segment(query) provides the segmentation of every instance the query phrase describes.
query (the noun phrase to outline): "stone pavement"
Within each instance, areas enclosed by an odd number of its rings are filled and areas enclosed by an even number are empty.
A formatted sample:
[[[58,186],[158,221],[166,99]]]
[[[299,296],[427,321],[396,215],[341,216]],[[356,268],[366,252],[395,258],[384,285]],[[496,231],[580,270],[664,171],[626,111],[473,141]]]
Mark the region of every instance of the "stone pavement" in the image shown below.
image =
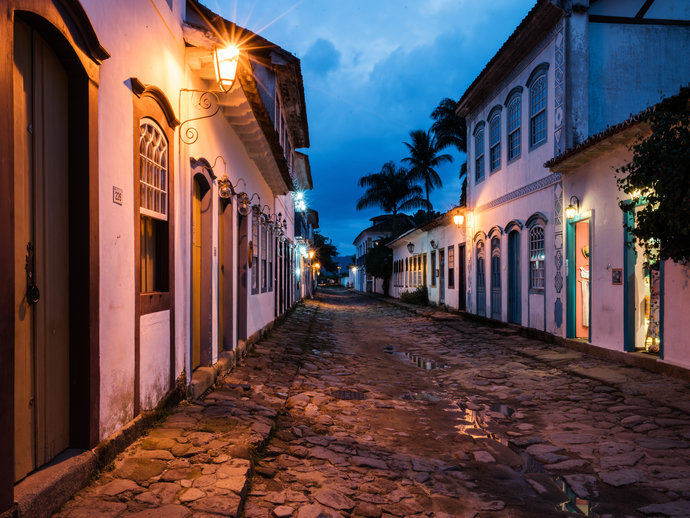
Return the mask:
[[[690,391],[686,382],[611,363],[432,310],[424,315],[338,289],[322,292],[317,301],[307,301],[265,339],[204,399],[180,406],[165,421],[129,448],[106,472],[64,506],[56,517],[136,516],[147,517],[223,516],[323,518],[335,516],[392,517],[410,516],[461,517],[490,516],[535,517],[586,515],[614,518],[632,516],[690,516]]]

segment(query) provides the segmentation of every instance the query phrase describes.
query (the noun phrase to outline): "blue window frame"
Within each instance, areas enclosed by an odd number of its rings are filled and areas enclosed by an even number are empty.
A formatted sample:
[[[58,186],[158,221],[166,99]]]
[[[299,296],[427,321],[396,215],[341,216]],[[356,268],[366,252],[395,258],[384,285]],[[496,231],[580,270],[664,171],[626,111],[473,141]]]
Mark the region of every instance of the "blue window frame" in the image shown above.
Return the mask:
[[[490,171],[494,171],[500,167],[500,146],[501,142],[500,138],[501,134],[500,129],[500,113],[495,113],[491,118],[489,123],[490,141]]]
[[[534,80],[530,87],[530,146],[532,147],[546,140],[546,102],[547,98],[546,85],[546,75],[544,74]]]
[[[474,134],[475,152],[475,181],[477,182],[482,180],[484,176],[484,126],[482,122],[482,125],[477,127]]]
[[[518,157],[521,152],[521,99],[519,95],[515,95],[508,104],[507,129],[507,142],[508,160],[512,160]]]

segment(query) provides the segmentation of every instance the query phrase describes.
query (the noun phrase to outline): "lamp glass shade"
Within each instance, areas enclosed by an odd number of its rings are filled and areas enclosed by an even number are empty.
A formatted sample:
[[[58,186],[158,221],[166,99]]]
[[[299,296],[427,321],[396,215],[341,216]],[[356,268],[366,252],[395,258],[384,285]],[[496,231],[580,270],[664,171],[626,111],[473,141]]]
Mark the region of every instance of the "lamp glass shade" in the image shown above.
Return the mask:
[[[218,191],[219,197],[225,199],[230,198],[233,193],[231,183],[226,175],[218,181]]]
[[[464,215],[460,214],[455,214],[457,215],[453,216],[453,222],[459,227],[463,225],[464,221]]]
[[[216,74],[216,79],[222,91],[227,92],[231,89],[235,81],[239,57],[239,49],[233,45],[229,45],[223,48],[217,46],[214,50],[214,58]]]
[[[577,210],[575,206],[571,204],[565,210],[565,214],[567,219],[571,219],[575,217],[577,213]]]
[[[414,251],[414,244],[410,242],[407,246],[408,251],[411,255]]]

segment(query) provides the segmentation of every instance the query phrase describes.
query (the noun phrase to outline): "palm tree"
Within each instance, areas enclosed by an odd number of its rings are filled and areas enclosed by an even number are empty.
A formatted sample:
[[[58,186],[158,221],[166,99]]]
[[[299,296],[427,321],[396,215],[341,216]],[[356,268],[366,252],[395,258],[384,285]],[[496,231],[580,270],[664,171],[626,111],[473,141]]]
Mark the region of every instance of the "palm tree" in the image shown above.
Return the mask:
[[[452,156],[448,154],[439,154],[440,149],[436,140],[431,131],[415,130],[410,132],[412,143],[404,142],[410,152],[410,156],[402,159],[410,165],[410,175],[413,180],[419,180],[423,182],[426,194],[427,211],[430,212],[431,206],[429,199],[430,191],[437,187],[442,187],[442,181],[435,168],[446,162],[452,162]]]
[[[460,152],[466,152],[466,124],[465,119],[457,115],[455,111],[457,103],[453,100],[449,98],[443,98],[431,114],[431,118],[435,121],[430,128],[436,139],[439,150],[449,147],[454,147]]]
[[[380,172],[367,175],[360,178],[359,185],[367,189],[357,202],[356,210],[362,210],[366,208],[379,207],[386,213],[391,213],[393,217],[392,235],[396,236],[397,218],[398,213],[420,207],[427,208],[427,202],[422,197],[423,192],[420,186],[414,184],[408,171],[404,168],[396,168],[394,162],[390,161],[382,166]]]

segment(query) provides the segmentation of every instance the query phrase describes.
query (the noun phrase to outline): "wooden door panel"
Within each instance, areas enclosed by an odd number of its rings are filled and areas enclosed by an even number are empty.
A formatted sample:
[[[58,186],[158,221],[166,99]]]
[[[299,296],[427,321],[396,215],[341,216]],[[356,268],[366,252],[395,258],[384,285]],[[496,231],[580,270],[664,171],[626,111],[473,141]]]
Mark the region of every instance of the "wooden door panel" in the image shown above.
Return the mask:
[[[29,27],[18,22],[15,27],[14,70],[13,74],[14,90],[14,168],[15,270],[16,274],[15,291],[15,335],[14,420],[15,480],[19,480],[36,467],[35,456],[34,380],[33,335],[33,310],[27,303],[25,297],[27,287],[25,269],[28,242],[33,243],[33,185],[32,172],[33,138],[32,133],[33,105],[32,34]]]

